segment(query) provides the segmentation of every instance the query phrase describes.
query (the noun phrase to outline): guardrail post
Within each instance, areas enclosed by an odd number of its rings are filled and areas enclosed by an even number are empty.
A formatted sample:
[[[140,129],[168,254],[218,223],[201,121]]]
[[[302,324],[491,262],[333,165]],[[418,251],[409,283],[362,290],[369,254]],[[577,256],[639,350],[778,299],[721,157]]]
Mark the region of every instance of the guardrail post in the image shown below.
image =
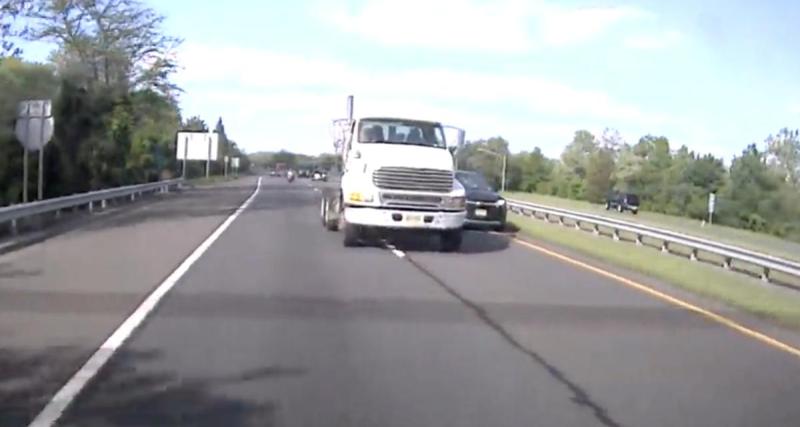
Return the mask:
[[[61,210],[59,209],[54,212],[55,219],[59,219],[61,216]]]
[[[642,236],[638,234],[635,237],[635,244],[638,246],[642,246],[643,244],[642,240]]]
[[[580,224],[580,220],[576,220],[574,224],[574,228],[577,230],[581,230]]]
[[[669,246],[667,241],[663,241],[661,247],[661,252],[664,253],[669,253]]]
[[[559,216],[558,219],[558,221],[559,225],[563,226],[564,224],[564,220],[563,216]]]
[[[600,234],[599,226],[597,224],[593,224],[593,229],[592,231],[595,236],[599,236]]]
[[[107,202],[104,198],[101,202],[101,209],[105,210],[107,207]]]
[[[612,233],[612,237],[614,241],[619,241],[620,239],[619,232],[617,229],[613,229]]]
[[[93,201],[90,201],[88,204],[88,210],[90,213],[93,212]]]
[[[697,252],[697,250],[695,249],[691,249],[690,252],[689,259],[692,261],[698,261]]]
[[[725,257],[723,261],[722,267],[726,270],[730,270],[731,269],[731,265],[732,259],[729,257]]]
[[[18,233],[17,221],[18,220],[14,219],[10,221],[10,224],[9,231],[12,236],[16,236]]]
[[[769,276],[770,274],[770,269],[766,267],[764,267],[762,271],[761,278],[762,281],[768,283],[770,280]]]
[[[135,201],[136,195],[135,193],[131,193],[130,196],[130,201]]]

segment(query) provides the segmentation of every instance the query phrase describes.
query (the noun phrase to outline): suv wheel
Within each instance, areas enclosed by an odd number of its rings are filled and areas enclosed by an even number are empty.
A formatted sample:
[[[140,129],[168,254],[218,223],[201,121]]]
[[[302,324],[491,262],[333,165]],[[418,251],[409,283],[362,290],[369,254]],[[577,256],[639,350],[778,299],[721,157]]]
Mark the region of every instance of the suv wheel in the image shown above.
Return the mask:
[[[448,230],[441,232],[440,238],[441,242],[441,250],[444,252],[455,252],[459,250],[461,246],[463,238],[463,232],[460,228],[455,230]]]

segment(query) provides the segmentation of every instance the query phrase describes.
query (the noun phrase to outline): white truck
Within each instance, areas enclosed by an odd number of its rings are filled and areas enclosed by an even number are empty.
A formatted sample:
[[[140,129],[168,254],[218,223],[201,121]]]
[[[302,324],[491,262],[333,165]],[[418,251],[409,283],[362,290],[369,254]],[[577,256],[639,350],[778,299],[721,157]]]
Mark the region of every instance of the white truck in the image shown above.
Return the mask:
[[[454,177],[453,152],[463,141],[464,131],[455,127],[459,141],[448,149],[443,126],[438,122],[387,117],[366,117],[352,119],[352,96],[348,100],[348,119],[334,120],[335,145],[342,158],[343,172],[338,188],[330,189],[322,195],[320,210],[323,225],[329,230],[342,230],[344,234],[344,246],[357,246],[372,231],[390,230],[417,231],[440,234],[441,250],[449,252],[458,250],[461,246],[463,225],[465,221],[465,189]]]

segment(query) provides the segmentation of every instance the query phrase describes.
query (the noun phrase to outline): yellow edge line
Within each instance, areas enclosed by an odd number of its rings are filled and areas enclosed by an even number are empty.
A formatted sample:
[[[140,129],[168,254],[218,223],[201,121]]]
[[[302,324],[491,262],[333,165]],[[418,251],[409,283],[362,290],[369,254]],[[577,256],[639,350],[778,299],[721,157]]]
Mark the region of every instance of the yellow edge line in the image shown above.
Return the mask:
[[[728,318],[680,299],[659,291],[635,281],[580,261],[520,239],[513,236],[513,240],[517,243],[560,260],[614,280],[622,284],[705,317],[751,338],[800,358],[800,349],[790,345],[757,331],[744,326]]]

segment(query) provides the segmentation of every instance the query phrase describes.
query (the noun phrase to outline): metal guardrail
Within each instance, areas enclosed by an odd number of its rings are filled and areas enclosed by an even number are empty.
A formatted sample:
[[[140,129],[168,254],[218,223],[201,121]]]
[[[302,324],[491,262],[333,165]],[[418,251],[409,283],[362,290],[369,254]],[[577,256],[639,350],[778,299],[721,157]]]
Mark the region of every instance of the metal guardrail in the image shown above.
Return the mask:
[[[721,267],[730,270],[734,261],[754,266],[760,270],[760,276],[763,281],[769,282],[771,272],[779,272],[800,279],[800,263],[778,257],[715,241],[633,222],[619,220],[602,216],[546,206],[508,198],[507,202],[510,210],[523,215],[537,217],[550,221],[553,217],[566,226],[565,219],[570,220],[575,228],[583,229],[580,225],[589,225],[596,236],[601,234],[600,227],[609,229],[611,237],[615,240],[621,240],[619,232],[625,232],[634,236],[632,241],[639,245],[643,245],[642,238],[648,238],[660,243],[661,252],[670,252],[670,244],[679,245],[685,247],[689,250],[689,259],[698,261],[698,252],[703,252],[715,255],[722,259]]]
[[[48,213],[57,213],[62,210],[84,206],[91,212],[95,204],[99,203],[101,208],[105,208],[107,200],[122,198],[129,198],[133,201],[144,193],[153,192],[168,192],[170,187],[174,187],[182,183],[183,179],[173,179],[143,184],[119,187],[66,196],[4,207],[0,207],[0,223],[10,223],[12,233],[16,233],[16,224],[18,220]]]

